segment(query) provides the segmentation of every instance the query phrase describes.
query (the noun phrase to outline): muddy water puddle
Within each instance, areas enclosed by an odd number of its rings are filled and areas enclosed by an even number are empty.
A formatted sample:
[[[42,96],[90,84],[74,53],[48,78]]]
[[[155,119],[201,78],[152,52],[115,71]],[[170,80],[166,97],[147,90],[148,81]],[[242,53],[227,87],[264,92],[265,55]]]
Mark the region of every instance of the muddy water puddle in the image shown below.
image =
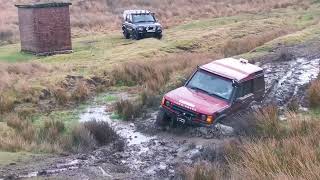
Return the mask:
[[[151,137],[144,135],[136,130],[135,125],[134,123],[125,122],[118,119],[114,119],[110,117],[113,115],[109,112],[106,112],[107,106],[99,106],[97,107],[89,107],[86,112],[80,115],[80,122],[93,121],[91,120],[100,121],[104,121],[108,123],[116,132],[119,135],[126,140],[129,146],[133,145],[137,145],[148,142],[152,139],[156,138],[155,137]]]
[[[108,123],[116,132],[120,136],[126,141],[126,149],[118,155],[118,160],[123,165],[128,167],[133,176],[144,177],[171,177],[175,174],[174,168],[176,164],[181,163],[192,164],[196,158],[201,157],[201,152],[206,145],[211,144],[221,144],[221,141],[210,140],[212,141],[202,139],[198,137],[182,136],[175,137],[175,135],[169,133],[165,134],[157,132],[156,135],[152,135],[141,133],[140,129],[137,129],[136,124],[142,123],[147,124],[145,128],[156,129],[154,126],[154,121],[158,112],[152,112],[149,114],[149,118],[137,120],[135,123],[122,121],[112,118],[112,113],[106,111],[111,104],[108,105],[102,106],[93,105],[92,107],[88,107],[84,113],[80,115],[80,122],[92,121],[92,120],[109,122]]]

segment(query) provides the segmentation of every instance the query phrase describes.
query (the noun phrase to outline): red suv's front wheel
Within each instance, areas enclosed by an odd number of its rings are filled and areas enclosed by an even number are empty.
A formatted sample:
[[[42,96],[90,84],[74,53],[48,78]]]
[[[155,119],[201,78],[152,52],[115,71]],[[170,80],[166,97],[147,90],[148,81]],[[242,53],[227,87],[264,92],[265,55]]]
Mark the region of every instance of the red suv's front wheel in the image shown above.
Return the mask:
[[[170,123],[170,119],[164,110],[160,109],[157,115],[156,120],[156,125],[161,126],[159,127],[164,127],[169,125]]]

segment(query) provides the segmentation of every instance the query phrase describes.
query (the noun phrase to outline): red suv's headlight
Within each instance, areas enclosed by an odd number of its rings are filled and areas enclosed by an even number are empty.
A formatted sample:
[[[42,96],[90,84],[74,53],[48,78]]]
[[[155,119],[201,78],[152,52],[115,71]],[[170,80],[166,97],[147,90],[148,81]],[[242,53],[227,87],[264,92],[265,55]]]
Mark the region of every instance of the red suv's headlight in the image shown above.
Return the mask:
[[[213,116],[209,115],[202,114],[200,117],[202,121],[204,121],[208,123],[208,124],[212,124],[214,119]]]
[[[171,106],[171,102],[167,100],[165,102],[165,106],[170,107]]]
[[[164,98],[163,97],[161,104],[162,106],[171,107],[171,103],[172,104],[169,100],[167,100]]]

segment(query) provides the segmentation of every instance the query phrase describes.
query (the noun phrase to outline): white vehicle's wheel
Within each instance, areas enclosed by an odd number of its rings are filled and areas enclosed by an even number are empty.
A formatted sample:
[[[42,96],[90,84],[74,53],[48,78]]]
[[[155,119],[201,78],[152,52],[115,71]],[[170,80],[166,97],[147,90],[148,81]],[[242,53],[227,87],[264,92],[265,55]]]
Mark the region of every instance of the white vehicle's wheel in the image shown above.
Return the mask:
[[[125,30],[123,30],[123,34],[126,39],[129,39],[130,38],[130,34]]]

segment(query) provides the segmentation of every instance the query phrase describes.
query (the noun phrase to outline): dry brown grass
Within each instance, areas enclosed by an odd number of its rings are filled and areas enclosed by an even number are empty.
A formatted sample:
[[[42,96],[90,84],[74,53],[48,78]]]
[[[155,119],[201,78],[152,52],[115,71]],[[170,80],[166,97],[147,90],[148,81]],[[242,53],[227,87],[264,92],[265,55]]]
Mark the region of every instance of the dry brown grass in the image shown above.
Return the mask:
[[[25,141],[23,137],[19,136],[18,137],[14,131],[9,131],[6,129],[5,129],[7,133],[3,136],[3,134],[0,138],[0,146],[1,150],[6,151],[14,152],[19,151],[22,149],[25,149],[30,147],[29,143]]]
[[[192,19],[196,19],[210,17],[214,17],[229,16],[247,12],[254,13],[265,11],[269,11],[275,8],[283,8],[294,5],[298,7],[308,7],[310,1],[288,0],[271,0],[267,1],[263,0],[258,0],[254,1],[250,0],[224,0],[226,1],[216,0],[212,1],[208,0],[199,0],[193,1],[177,0],[173,1],[169,0],[152,0],[148,1],[142,0],[124,0],[110,1],[100,0],[86,1],[74,0],[71,9],[71,21],[73,28],[73,32],[77,34],[80,33],[97,32],[104,32],[119,29],[121,21],[121,13],[126,9],[139,9],[144,8],[149,9],[157,13],[157,17],[166,27],[180,23]],[[31,2],[48,1],[46,0],[18,0],[10,1],[0,0],[0,6],[1,10],[0,15],[0,42],[11,42],[18,39],[18,21],[16,9],[13,5],[20,2]]]
[[[90,131],[82,124],[78,124],[72,129],[71,133],[71,137],[66,139],[66,141],[68,143],[64,143],[69,145],[70,146],[66,148],[68,149],[70,149],[74,152],[87,152],[95,148],[97,143]]]
[[[113,128],[111,128],[107,122],[93,120],[88,122],[77,124],[72,130],[70,136],[68,136],[68,141],[66,141],[70,143],[64,143],[70,146],[65,149],[70,150],[74,152],[86,152],[91,151],[97,147],[100,146],[107,145],[120,139],[119,138],[119,137],[116,133]]]
[[[13,110],[15,102],[24,101],[31,102],[35,102],[38,100],[39,92],[37,88],[33,88],[30,80],[43,76],[50,72],[50,68],[41,64],[35,63],[15,63],[11,64],[7,63],[0,63],[0,113],[9,112]]]
[[[232,146],[224,153],[227,160],[227,164],[213,169],[210,165],[205,166],[197,165],[187,172],[194,172],[187,177],[194,179],[254,179],[319,179],[320,175],[320,156],[319,149],[320,127],[319,120],[311,116],[288,112],[286,116],[288,120],[281,126],[275,125],[275,131],[269,129],[269,124],[275,124],[274,120],[275,110],[269,106],[267,110],[261,111],[260,114],[265,121],[272,121],[267,124],[267,131],[277,133],[279,134],[276,136],[270,133],[265,134],[264,138],[256,137],[244,139],[237,146]],[[280,134],[277,132],[286,132]]]
[[[313,81],[310,86],[308,90],[308,96],[309,102],[311,107],[319,107],[320,105],[320,78],[317,78],[319,79]]]
[[[92,121],[86,122],[84,123],[84,127],[91,133],[96,141],[100,146],[109,144],[110,143],[115,141],[115,140],[119,139],[119,137],[113,129],[108,123],[103,121],[98,121],[94,120]]]
[[[13,110],[14,106],[14,104],[15,98],[11,96],[4,93],[2,94],[0,94],[0,113],[9,112]]]
[[[85,100],[89,97],[90,93],[89,85],[85,82],[83,81],[81,81],[76,83],[75,89],[72,94],[72,98],[77,101],[80,102]]]
[[[16,129],[21,130],[23,126],[23,122],[19,116],[16,114],[12,113],[8,115],[7,114],[6,121],[8,126],[14,129]]]
[[[316,119],[291,113],[287,117],[289,118],[287,127],[288,135],[284,136],[279,139],[269,138],[265,140],[255,140],[244,143],[239,153],[239,160],[234,162],[230,161],[232,165],[229,167],[234,171],[233,173],[240,175],[243,177],[251,177],[251,179],[257,179],[261,178],[266,179],[282,178],[289,179],[318,179],[320,176],[320,158],[318,149],[320,144],[318,140],[320,136],[319,131],[320,126]]]
[[[116,102],[114,106],[116,112],[120,115],[123,120],[133,120],[141,114],[142,110],[142,106],[140,103],[140,102],[129,100],[124,100],[120,99],[122,100]]]
[[[199,162],[201,163],[196,164],[194,168],[187,167],[183,167],[182,169],[181,178],[185,180],[217,180],[226,179],[226,171],[223,171],[223,169],[227,169],[222,165],[217,163],[213,164],[203,162]]]
[[[277,137],[282,135],[282,129],[281,124],[278,118],[279,115],[278,112],[277,106],[273,105],[270,105],[266,107],[261,109],[254,113],[254,120],[256,125],[257,133],[256,135],[264,137]]]
[[[288,111],[297,112],[298,112],[300,107],[300,103],[297,97],[294,97],[294,99],[293,97],[287,105],[287,107]]]
[[[5,119],[7,126],[0,124],[0,149],[8,151],[22,151],[20,150],[38,152],[54,153],[67,152],[87,152],[97,147],[111,143],[120,139],[113,129],[105,122],[92,121],[84,123],[77,124],[70,129],[66,128],[65,124],[61,121],[48,118],[43,121],[40,127],[35,127],[28,119],[24,119],[13,113],[8,115]]]
[[[113,72],[111,72],[114,82],[119,85],[133,86],[134,85],[144,86],[149,91],[154,92],[158,92],[162,91],[166,84],[173,78],[175,78],[178,73],[189,74],[199,65],[212,61],[212,59],[216,59],[219,55],[210,55],[204,54],[186,53],[186,54],[173,55],[165,57],[161,57],[161,60],[155,59],[151,59],[149,63],[143,62],[132,62],[123,64],[115,68]]]
[[[6,119],[7,125],[12,128],[16,131],[16,134],[19,134],[18,140],[19,138],[23,138],[26,142],[32,142],[34,139],[36,135],[36,130],[30,121],[29,121],[25,119],[21,119],[18,115],[14,114],[10,114]]]
[[[47,118],[44,122],[43,127],[41,127],[38,133],[38,139],[43,142],[44,141],[51,143],[53,143],[59,140],[60,137],[61,139],[61,134],[63,134],[65,130],[65,126],[63,122]]]
[[[70,100],[71,99],[71,95],[69,91],[68,93],[68,90],[64,88],[59,87],[55,87],[54,89],[53,87],[53,93],[56,100],[58,104],[62,105],[66,105]]]
[[[224,46],[224,53],[225,57],[228,57],[248,52],[270,41],[286,34],[293,30],[287,29],[278,29],[280,30],[275,30],[268,32],[261,33],[256,35],[249,35],[243,38],[237,39],[233,39],[226,41],[225,45]]]

